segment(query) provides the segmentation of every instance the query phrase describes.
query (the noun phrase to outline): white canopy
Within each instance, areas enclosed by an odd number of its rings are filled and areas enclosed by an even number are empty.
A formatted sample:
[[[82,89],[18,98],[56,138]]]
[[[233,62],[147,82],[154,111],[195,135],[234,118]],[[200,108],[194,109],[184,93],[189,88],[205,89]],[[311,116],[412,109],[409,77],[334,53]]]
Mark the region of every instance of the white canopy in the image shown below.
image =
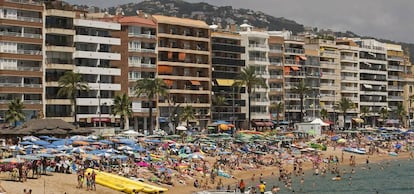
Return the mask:
[[[180,131],[185,131],[188,129],[184,126],[177,126],[176,129]]]
[[[322,126],[329,126],[329,124],[324,122],[319,118],[314,119],[311,123],[314,124],[320,124]]]

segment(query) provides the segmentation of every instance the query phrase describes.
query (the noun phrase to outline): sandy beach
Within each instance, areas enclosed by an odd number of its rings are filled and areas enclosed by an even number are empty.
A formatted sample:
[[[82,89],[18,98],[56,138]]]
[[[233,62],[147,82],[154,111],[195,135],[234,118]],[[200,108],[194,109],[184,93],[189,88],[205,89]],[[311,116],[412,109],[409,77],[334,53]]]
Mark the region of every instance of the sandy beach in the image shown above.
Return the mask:
[[[71,193],[84,194],[88,193],[111,194],[122,193],[99,185],[97,185],[97,191],[86,191],[86,189],[76,189],[76,174],[70,174],[50,173],[50,175],[42,175],[42,177],[38,179],[28,179],[28,181],[23,183],[19,182],[9,181],[9,173],[3,173],[0,175],[1,179],[1,185],[8,194],[16,194],[23,193],[23,189],[32,189],[32,194],[62,194],[66,192],[67,194]],[[251,178],[254,173],[257,177],[261,172],[264,177],[271,176],[272,172],[276,175],[278,174],[278,167],[273,166],[271,167],[263,167],[259,169],[243,171],[234,171],[233,174],[235,178],[222,178],[223,184],[226,186],[230,184],[233,189],[238,180],[243,179],[247,180]],[[170,190],[166,193],[173,194],[191,193],[198,190],[195,189],[190,181],[185,185],[178,183],[178,180],[172,179],[176,186],[172,187],[166,187]],[[390,156],[386,154],[380,155],[379,154],[369,155],[370,163],[376,163],[384,160],[407,159],[409,158],[409,152],[403,152],[396,157]],[[356,164],[365,164],[368,155],[358,155],[344,152],[344,161],[339,165],[349,165],[348,160],[351,154],[356,157]],[[323,157],[327,157],[330,155],[335,155],[341,158],[342,150],[338,149],[335,150],[329,146],[327,151],[322,151],[321,153]],[[312,168],[311,162],[305,162],[303,167],[305,171]],[[201,178],[201,175],[196,175],[195,178]],[[288,169],[292,167],[292,165],[286,165]]]

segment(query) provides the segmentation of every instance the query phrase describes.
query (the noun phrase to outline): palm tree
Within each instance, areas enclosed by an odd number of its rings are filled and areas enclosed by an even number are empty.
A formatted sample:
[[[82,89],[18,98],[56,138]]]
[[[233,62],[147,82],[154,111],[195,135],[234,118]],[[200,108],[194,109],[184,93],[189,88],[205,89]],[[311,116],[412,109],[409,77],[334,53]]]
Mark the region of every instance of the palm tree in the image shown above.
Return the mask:
[[[5,114],[5,119],[7,123],[14,123],[14,127],[16,127],[18,122],[25,119],[25,116],[23,112],[24,107],[23,103],[20,98],[19,98],[12,100],[8,105],[8,109]]]
[[[328,109],[321,109],[320,114],[321,118],[324,120],[326,120],[329,114],[327,110]]]
[[[366,122],[366,118],[369,112],[369,111],[368,107],[364,106],[360,108],[360,110],[361,116],[364,121],[365,122]]]
[[[348,110],[354,108],[354,104],[349,98],[343,97],[342,97],[339,102],[338,104],[338,108],[342,113],[344,118],[343,125],[345,128],[346,118],[346,114]]]
[[[396,111],[395,109],[395,113],[397,117],[400,121],[401,123],[405,123],[403,122],[404,120],[404,118],[406,114],[405,108],[402,103],[398,103],[397,106]]]
[[[294,87],[292,91],[297,94],[299,94],[300,100],[300,119],[299,117],[300,122],[303,122],[304,113],[303,112],[304,106],[303,104],[305,95],[309,92],[310,92],[310,88],[306,85],[304,80],[302,78],[301,82],[300,82]]]
[[[222,120],[221,119],[222,106],[227,105],[226,97],[224,96],[215,96],[214,100],[213,98],[213,103],[215,107],[216,105],[216,111],[218,111],[218,120]]]
[[[149,130],[149,134],[153,134],[153,119],[152,114],[153,102],[154,98],[158,97],[162,97],[167,95],[167,85],[162,79],[156,78],[145,78],[137,81],[134,90],[135,88],[135,93],[137,97],[142,97],[144,96],[148,98],[149,106],[149,117],[150,123]]]
[[[379,112],[380,116],[381,114],[381,119],[382,119],[384,123],[385,119],[387,119],[389,115],[388,107],[382,107]]]
[[[112,114],[120,116],[123,123],[123,126],[125,130],[128,130],[129,128],[129,118],[132,114],[132,110],[131,105],[132,107],[132,103],[131,101],[126,93],[121,94],[123,95],[116,95],[113,101],[113,104],[111,108],[112,110]]]
[[[264,78],[258,76],[255,71],[255,67],[253,66],[249,66],[244,68],[243,68],[241,72],[237,78],[236,77],[237,81],[233,84],[233,87],[235,87],[239,88],[239,91],[242,87],[246,87],[247,92],[248,96],[248,124],[249,130],[251,127],[251,95],[255,90],[255,88],[260,87],[267,88],[266,82]]]
[[[194,110],[192,106],[186,105],[188,106],[185,106],[182,110],[181,114],[180,115],[180,119],[181,121],[185,121],[186,123],[187,129],[189,126],[189,121],[195,119],[195,114]]]
[[[72,71],[67,71],[63,76],[59,78],[58,83],[58,84],[60,88],[58,91],[57,95],[63,97],[65,97],[71,100],[72,109],[72,113],[74,118],[74,123],[76,127],[77,125],[77,105],[76,100],[77,96],[80,91],[88,91],[89,87],[87,83],[83,81],[81,75]]]
[[[277,122],[277,126],[279,126],[279,120],[280,120],[279,118],[280,114],[283,110],[284,106],[282,102],[275,102],[271,103],[271,104],[269,108],[270,113],[276,113],[276,117],[277,121],[275,122]]]

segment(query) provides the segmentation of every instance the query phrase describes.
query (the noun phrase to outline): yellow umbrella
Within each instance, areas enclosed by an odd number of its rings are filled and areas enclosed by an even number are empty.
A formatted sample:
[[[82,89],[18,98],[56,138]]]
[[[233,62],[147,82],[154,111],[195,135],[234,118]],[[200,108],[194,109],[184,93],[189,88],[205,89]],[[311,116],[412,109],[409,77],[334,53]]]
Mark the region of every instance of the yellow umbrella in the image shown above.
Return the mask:
[[[220,127],[219,125],[220,130],[221,130],[225,131],[229,129],[228,125],[224,124],[220,124]]]
[[[337,141],[339,143],[345,143],[346,141],[346,140],[342,138]]]

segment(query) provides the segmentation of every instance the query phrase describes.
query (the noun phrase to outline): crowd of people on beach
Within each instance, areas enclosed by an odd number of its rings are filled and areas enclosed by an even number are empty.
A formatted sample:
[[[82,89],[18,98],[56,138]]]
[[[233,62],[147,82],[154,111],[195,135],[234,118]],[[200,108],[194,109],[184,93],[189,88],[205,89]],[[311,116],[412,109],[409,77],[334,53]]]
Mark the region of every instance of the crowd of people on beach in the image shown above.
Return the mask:
[[[373,141],[361,134],[354,136],[343,135],[340,137],[348,140],[344,143],[339,143],[328,136],[320,137],[294,138],[287,144],[282,141],[272,141],[264,134],[251,135],[250,141],[236,141],[236,134],[222,138],[207,138],[199,136],[188,142],[180,139],[170,140],[149,141],[147,137],[134,139],[134,145],[145,149],[135,152],[117,149],[124,145],[110,139],[106,144],[94,144],[95,140],[91,140],[88,144],[95,150],[105,150],[112,149],[119,155],[124,156],[115,158],[111,155],[95,156],[86,152],[58,153],[51,156],[15,164],[12,171],[17,170],[18,181],[26,181],[26,177],[30,174],[34,177],[51,172],[60,173],[76,173],[77,181],[76,188],[91,191],[96,191],[96,173],[84,173],[89,168],[130,178],[139,181],[146,181],[165,186],[187,185],[192,184],[196,190],[223,190],[255,193],[256,192],[263,193],[268,189],[271,193],[276,193],[283,189],[295,192],[295,188],[303,189],[304,180],[304,164],[310,164],[316,176],[325,176],[330,173],[334,176],[332,180],[343,180],[345,173],[339,165],[344,163],[344,152],[338,155],[325,155],[320,151],[313,149],[307,149],[307,144],[311,139],[315,143],[328,146],[334,149],[350,146],[362,148],[367,148],[366,163],[368,169],[371,155],[392,152],[398,153],[402,151],[409,151],[410,147],[406,138],[401,137],[392,141]],[[270,177],[275,177],[280,183],[267,188],[263,173],[259,173],[266,167],[274,167],[280,170],[271,173]],[[249,182],[239,179],[238,174],[248,171],[254,172]],[[356,166],[356,155],[350,154],[348,164],[352,167]],[[293,177],[299,177],[300,185],[293,185]],[[348,181],[352,185],[352,174],[356,172],[354,168],[349,174]],[[8,167],[1,165],[1,170],[6,171]],[[228,179],[233,181],[223,181]]]

